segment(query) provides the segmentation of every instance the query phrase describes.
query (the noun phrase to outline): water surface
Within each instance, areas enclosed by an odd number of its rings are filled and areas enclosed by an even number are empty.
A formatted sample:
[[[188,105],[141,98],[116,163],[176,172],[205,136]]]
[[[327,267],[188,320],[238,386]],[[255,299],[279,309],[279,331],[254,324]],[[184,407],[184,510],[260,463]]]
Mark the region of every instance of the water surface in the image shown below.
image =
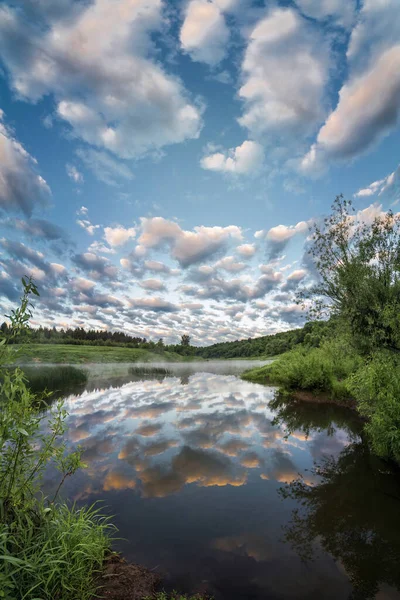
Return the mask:
[[[169,377],[135,381],[125,373],[108,381],[104,371],[90,378],[87,390],[67,398],[69,445],[82,444],[88,468],[69,480],[63,494],[81,503],[103,500],[126,541],[118,543],[127,558],[157,570],[164,578],[166,587],[188,592],[209,592],[216,600],[269,599],[369,599],[386,600],[400,598],[400,476],[393,468],[371,455],[362,439],[360,423],[352,412],[333,406],[292,403],[278,397],[274,388],[241,381],[236,374],[252,364],[248,361],[223,361],[215,363],[168,365],[175,372]],[[55,486],[53,478],[46,485]]]

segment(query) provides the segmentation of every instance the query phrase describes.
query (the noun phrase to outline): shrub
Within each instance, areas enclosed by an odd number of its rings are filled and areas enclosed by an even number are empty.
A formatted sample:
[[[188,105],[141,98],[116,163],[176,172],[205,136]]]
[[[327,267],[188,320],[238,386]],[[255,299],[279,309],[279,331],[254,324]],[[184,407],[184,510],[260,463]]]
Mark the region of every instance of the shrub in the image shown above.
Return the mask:
[[[394,458],[400,463],[400,360],[398,356],[386,351],[382,351],[374,354],[368,362],[349,378],[348,386],[351,392],[357,400],[359,412],[369,419],[365,426],[365,430],[371,441],[374,451],[381,456]]]
[[[341,399],[350,397],[346,381],[348,376],[356,370],[361,363],[361,358],[350,345],[345,337],[324,341],[320,348],[308,348],[304,346],[299,346],[281,356],[270,365],[251,371],[244,375],[245,379],[259,382],[263,379],[289,390],[297,389],[318,392],[327,391],[333,399]]]
[[[67,455],[63,436],[66,430],[65,423],[66,413],[60,401],[46,413],[39,410],[43,397],[35,395],[28,387],[26,377],[20,368],[3,370],[0,391],[0,595],[5,600],[88,600],[95,590],[94,576],[111,544],[109,534],[112,526],[93,507],[79,510],[57,502],[59,491],[66,478],[83,466],[79,450]],[[15,336],[23,337],[27,332],[30,313],[30,295],[38,293],[31,279],[27,282],[23,279],[24,291],[20,306],[10,314],[11,327],[0,342],[0,367],[9,363],[7,342]],[[52,500],[45,499],[41,492],[42,477],[51,463],[60,471],[60,482]]]

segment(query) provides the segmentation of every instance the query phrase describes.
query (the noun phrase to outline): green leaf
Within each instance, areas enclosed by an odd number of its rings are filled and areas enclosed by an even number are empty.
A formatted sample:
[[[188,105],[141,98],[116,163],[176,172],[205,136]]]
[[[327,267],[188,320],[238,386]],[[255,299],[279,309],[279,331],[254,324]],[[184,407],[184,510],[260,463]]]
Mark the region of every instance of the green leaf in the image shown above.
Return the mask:
[[[20,434],[28,437],[29,435],[27,431],[25,429],[21,428],[17,428],[17,429]]]

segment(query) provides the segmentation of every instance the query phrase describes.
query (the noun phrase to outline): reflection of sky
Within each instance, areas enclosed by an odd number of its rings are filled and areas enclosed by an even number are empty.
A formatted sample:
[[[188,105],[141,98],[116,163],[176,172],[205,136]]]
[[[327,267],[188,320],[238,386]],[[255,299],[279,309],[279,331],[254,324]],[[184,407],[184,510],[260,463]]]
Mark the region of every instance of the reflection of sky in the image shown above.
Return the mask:
[[[348,441],[345,431],[339,429],[330,437],[324,432],[312,432],[308,438],[299,430],[290,435],[280,426],[271,425],[275,414],[268,405],[274,394],[273,389],[241,381],[233,375],[196,373],[190,376],[188,384],[182,385],[179,377],[127,383],[121,387],[87,392],[67,400],[70,445],[78,443],[84,447],[84,459],[89,467],[69,480],[64,492],[80,502],[103,499],[116,517],[121,535],[129,540],[128,555],[149,565],[155,560],[176,580],[181,575],[189,586],[185,572],[192,572],[201,556],[208,565],[199,567],[202,575],[192,583],[205,579],[215,580],[215,571],[237,563],[245,576],[251,563],[255,589],[265,590],[283,586],[277,572],[281,567],[297,569],[299,577],[303,571],[292,552],[280,542],[280,527],[288,518],[293,504],[280,502],[276,489],[283,483],[289,483],[301,474],[309,486],[315,483],[310,471],[314,461],[328,454],[337,455]],[[266,561],[275,567],[267,581],[253,564]],[[331,576],[343,587],[346,578],[331,566]],[[286,582],[283,598],[297,596]],[[232,598],[242,598],[231,590]]]

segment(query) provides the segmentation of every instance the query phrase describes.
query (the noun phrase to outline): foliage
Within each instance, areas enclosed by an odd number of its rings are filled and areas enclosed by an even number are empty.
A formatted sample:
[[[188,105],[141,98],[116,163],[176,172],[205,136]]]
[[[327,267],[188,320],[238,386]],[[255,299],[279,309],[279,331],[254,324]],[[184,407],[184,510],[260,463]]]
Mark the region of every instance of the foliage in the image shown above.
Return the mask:
[[[315,481],[314,486],[300,478],[281,488],[280,492],[283,498],[290,498],[296,501],[298,507],[293,511],[291,520],[284,528],[284,541],[290,544],[305,562],[313,560],[321,547],[326,551],[340,564],[352,583],[353,589],[350,599],[365,600],[375,598],[383,583],[400,588],[400,572],[398,566],[400,543],[398,532],[400,525],[399,501],[400,497],[399,477],[391,476],[393,469],[371,454],[367,444],[358,442],[351,444],[341,452],[337,459],[330,458],[315,467],[312,474]]]
[[[3,522],[0,526],[0,551],[1,557],[0,588],[4,593],[5,600],[29,600],[33,598],[43,600],[90,600],[96,591],[95,575],[102,567],[103,562],[110,545],[110,535],[114,530],[107,519],[100,514],[94,507],[78,509],[62,504],[46,508],[36,506],[34,518],[22,510],[16,511],[13,522]]]
[[[350,398],[350,392],[347,385],[347,379],[362,363],[362,359],[350,345],[347,336],[326,339],[319,348],[311,348],[306,345],[299,346],[287,353],[281,356],[269,365],[246,372],[242,377],[247,380],[258,382],[269,382],[289,390],[308,390],[316,393],[321,392],[327,392],[332,400],[338,399],[342,400]]]
[[[141,366],[139,367],[129,367],[129,373],[139,379],[147,379],[152,378],[163,379],[166,377],[173,375],[172,371],[163,367],[156,367],[152,366],[146,367]]]
[[[358,221],[350,202],[338,196],[333,204],[331,215],[324,220],[322,226],[315,225],[310,250],[318,275],[318,283],[300,293],[300,300],[311,300],[312,312],[320,318],[324,314],[331,317],[322,331],[315,330],[306,335],[301,343],[268,366],[245,373],[244,378],[251,381],[270,382],[281,386],[287,390],[308,390],[315,393],[327,393],[332,401],[354,397],[359,412],[366,418],[365,430],[376,454],[400,461],[400,215],[394,215],[391,211],[375,217],[371,223]]]
[[[23,373],[27,381],[27,385],[32,392],[37,393],[45,391],[52,396],[60,392],[67,393],[71,390],[71,393],[82,388],[87,382],[88,377],[86,372],[75,367],[63,365],[56,368],[52,366],[24,366],[22,368]]]
[[[339,195],[333,204],[331,213],[324,221],[322,226],[315,225],[312,235],[312,245],[310,251],[319,275],[319,283],[310,289],[303,291],[303,298],[312,298],[314,311],[320,315],[324,312],[336,315],[346,324],[360,350],[367,353],[378,348],[385,348],[400,351],[400,321],[398,317],[400,310],[400,215],[394,215],[391,211],[376,217],[371,224],[358,221],[351,203]]]
[[[71,365],[79,364],[102,363],[115,363],[160,362],[160,360],[167,362],[173,362],[191,360],[194,358],[190,355],[188,356],[169,351],[170,348],[158,352],[137,348],[131,348],[115,346],[94,346],[81,344],[77,345],[57,344],[31,344],[31,343],[21,348],[16,358],[17,362],[22,364],[31,363],[37,364],[44,363],[63,364],[67,363]],[[17,347],[12,345],[11,351]]]
[[[186,347],[190,346],[190,336],[186,334],[183,334],[181,337],[181,345]]]
[[[0,589],[7,600],[40,598],[44,600],[72,600],[89,598],[94,589],[93,568],[100,565],[110,545],[108,534],[109,526],[94,509],[77,510],[58,503],[58,495],[64,480],[83,466],[80,449],[70,454],[66,454],[66,447],[63,441],[66,414],[62,402],[58,402],[45,413],[38,410],[40,403],[48,396],[37,396],[29,389],[27,379],[21,368],[2,370],[0,398]],[[12,311],[9,317],[11,324],[1,342],[0,366],[4,366],[9,360],[7,341],[14,338],[25,339],[29,336],[28,324],[31,313],[30,294],[39,295],[33,282],[22,279],[24,289],[20,307]],[[60,472],[60,482],[53,498],[47,500],[41,493],[41,486],[44,473],[51,464]]]
[[[400,357],[389,352],[375,353],[365,365],[352,375],[348,383],[348,387],[353,395],[358,401],[358,410],[363,416],[367,417],[368,421],[365,426],[365,430],[371,440],[373,449],[378,455],[390,457],[400,462]]]

